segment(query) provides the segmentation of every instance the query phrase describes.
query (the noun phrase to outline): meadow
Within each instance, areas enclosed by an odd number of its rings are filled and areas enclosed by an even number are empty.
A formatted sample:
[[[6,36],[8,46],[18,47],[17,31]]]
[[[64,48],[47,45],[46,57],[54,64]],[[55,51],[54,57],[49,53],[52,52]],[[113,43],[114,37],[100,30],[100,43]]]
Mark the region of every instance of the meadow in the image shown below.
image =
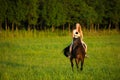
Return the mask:
[[[18,31],[14,32],[10,31],[1,31],[0,34],[0,80],[119,80],[120,78],[120,33],[115,31],[109,31],[111,32],[106,31],[90,32],[84,32],[84,40],[88,46],[88,50],[87,54],[89,55],[89,58],[85,58],[85,62],[84,64],[83,71],[79,71],[79,73],[76,69],[76,65],[74,65],[74,73],[71,68],[69,59],[64,56],[62,52],[62,51],[65,47],[71,43],[72,37],[71,39],[71,34],[66,31],[67,32],[58,31],[51,33],[53,32],[48,31],[44,32],[45,31],[38,32],[40,31],[30,31],[32,32],[24,31]]]

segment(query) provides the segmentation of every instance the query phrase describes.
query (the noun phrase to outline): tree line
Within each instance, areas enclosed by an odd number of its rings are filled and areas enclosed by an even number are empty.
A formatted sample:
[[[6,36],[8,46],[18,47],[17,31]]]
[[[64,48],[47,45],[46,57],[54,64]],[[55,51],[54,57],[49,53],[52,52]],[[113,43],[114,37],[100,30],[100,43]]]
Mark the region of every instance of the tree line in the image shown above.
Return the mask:
[[[3,30],[7,30],[9,29],[14,31],[15,30],[20,29],[24,29],[28,30],[35,29],[40,30],[47,29],[51,28],[53,32],[55,28],[63,29],[68,28],[70,29],[70,27],[75,25],[75,23],[79,22],[83,27],[89,30],[93,29],[97,30],[102,29],[115,29],[119,30],[120,28],[120,8],[119,3],[120,5],[120,0],[110,0],[112,1],[106,0],[0,0],[0,30],[5,29]]]

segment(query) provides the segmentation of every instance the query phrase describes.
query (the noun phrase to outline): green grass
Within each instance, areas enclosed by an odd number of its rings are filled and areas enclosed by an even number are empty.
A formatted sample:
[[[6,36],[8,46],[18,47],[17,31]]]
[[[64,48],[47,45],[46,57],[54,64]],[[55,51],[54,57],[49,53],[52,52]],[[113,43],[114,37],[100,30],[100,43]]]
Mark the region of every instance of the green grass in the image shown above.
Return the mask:
[[[62,52],[63,48],[67,46],[67,45],[71,43],[71,37],[69,34],[65,33],[55,33],[47,32],[49,33],[41,32],[33,32],[35,33],[23,31],[19,32],[8,32],[4,31],[0,33],[0,79],[3,80],[119,80],[120,78],[120,34],[118,33],[106,33],[108,32],[101,33],[103,32],[97,33],[98,32],[92,33],[84,33],[84,40],[88,46],[88,52],[89,58],[87,58],[86,57],[83,71],[76,72],[76,66],[74,66],[74,72],[72,72],[69,59],[64,56]]]

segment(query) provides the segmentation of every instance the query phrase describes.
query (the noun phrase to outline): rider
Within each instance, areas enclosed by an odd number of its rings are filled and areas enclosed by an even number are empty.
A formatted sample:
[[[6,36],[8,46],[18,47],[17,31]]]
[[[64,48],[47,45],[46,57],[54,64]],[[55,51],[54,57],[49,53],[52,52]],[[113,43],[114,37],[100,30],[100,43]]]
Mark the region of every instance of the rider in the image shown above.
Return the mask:
[[[81,27],[82,26],[78,23],[76,23],[76,29],[73,30],[72,35],[73,38],[78,38],[79,36],[81,40],[84,48],[86,53],[87,51],[87,46],[83,40],[83,35]],[[70,46],[70,54],[72,50],[73,40]],[[86,56],[87,58],[87,55]]]

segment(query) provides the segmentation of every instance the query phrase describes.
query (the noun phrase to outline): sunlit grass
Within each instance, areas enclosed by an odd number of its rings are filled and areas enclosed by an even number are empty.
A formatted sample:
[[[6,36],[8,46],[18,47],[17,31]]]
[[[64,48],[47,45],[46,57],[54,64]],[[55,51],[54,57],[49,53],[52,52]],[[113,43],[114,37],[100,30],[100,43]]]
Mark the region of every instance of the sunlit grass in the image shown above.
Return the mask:
[[[84,40],[88,46],[88,52],[89,58],[87,58],[86,57],[83,71],[77,72],[76,70],[76,66],[74,66],[74,72],[72,72],[70,64],[69,59],[64,56],[62,52],[63,48],[67,46],[67,45],[71,43],[71,35],[67,31],[63,33],[62,31],[52,33],[50,32],[29,32],[25,31],[13,32],[7,31],[9,32],[2,31],[2,33],[0,33],[0,79],[3,80],[116,80],[120,79],[119,73],[120,69],[120,60],[119,62],[120,56],[120,36],[118,32],[109,32],[111,33],[103,32],[105,33],[98,31],[101,33],[95,32],[92,33],[84,32]]]

